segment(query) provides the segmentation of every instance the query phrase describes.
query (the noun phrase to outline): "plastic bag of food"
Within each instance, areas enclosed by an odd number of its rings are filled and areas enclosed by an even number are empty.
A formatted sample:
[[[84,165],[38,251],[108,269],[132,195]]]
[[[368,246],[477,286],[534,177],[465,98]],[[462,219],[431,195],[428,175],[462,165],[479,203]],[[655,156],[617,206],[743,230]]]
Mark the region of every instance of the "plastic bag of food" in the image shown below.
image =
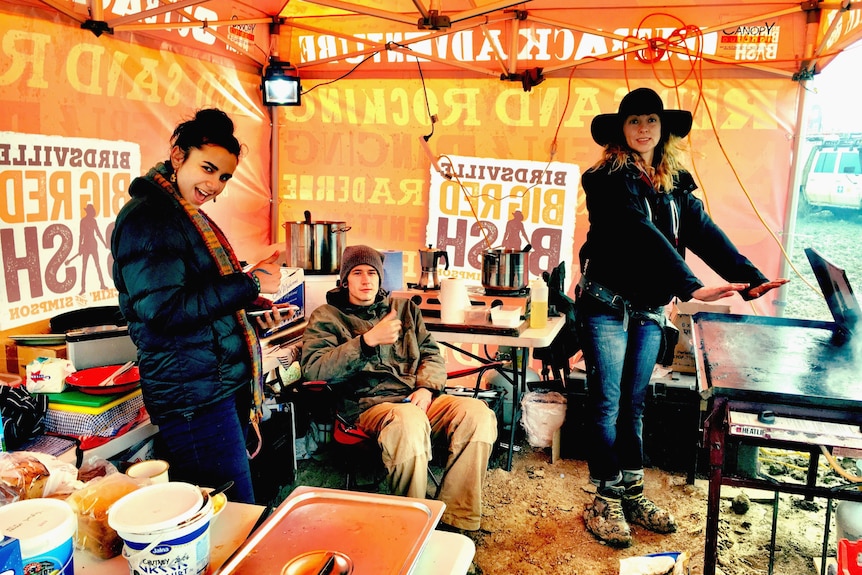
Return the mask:
[[[52,456],[40,453],[23,451],[14,452],[0,452],[0,505],[22,500],[51,496],[60,493],[66,493],[74,491],[77,471],[73,464],[64,462]]]
[[[31,455],[25,452],[2,452],[0,456],[0,504],[6,504],[21,500],[41,497],[44,492],[44,487],[50,473],[43,463]]]
[[[81,482],[86,483],[96,478],[119,472],[115,465],[106,459],[96,456],[92,456],[88,460],[83,462],[81,466],[78,470],[78,478]]]
[[[26,367],[25,385],[28,392],[32,394],[41,393],[60,393],[66,388],[65,377],[76,371],[72,362],[66,359],[39,357],[29,363]]]
[[[78,527],[75,540],[76,548],[86,550],[103,559],[108,559],[119,555],[124,543],[115,530],[108,525],[107,517],[110,506],[125,495],[148,483],[144,480],[135,479],[121,473],[112,473],[90,480],[82,488],[69,496],[66,500],[75,512],[78,520]]]
[[[73,463],[64,461],[52,455],[39,452],[16,452],[29,454],[43,463],[49,471],[48,479],[44,486],[43,497],[61,497],[71,493],[82,486],[77,477],[78,471]]]

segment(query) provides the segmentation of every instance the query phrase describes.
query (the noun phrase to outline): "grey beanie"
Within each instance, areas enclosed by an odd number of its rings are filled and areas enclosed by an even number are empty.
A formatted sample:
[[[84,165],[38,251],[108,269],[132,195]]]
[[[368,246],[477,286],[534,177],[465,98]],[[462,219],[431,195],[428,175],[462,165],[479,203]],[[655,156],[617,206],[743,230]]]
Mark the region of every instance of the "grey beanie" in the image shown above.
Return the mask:
[[[346,278],[352,269],[358,265],[365,264],[369,265],[376,269],[381,279],[381,284],[383,277],[383,262],[384,256],[374,249],[365,245],[347,246],[343,251],[340,272],[340,280],[342,286],[346,286]]]

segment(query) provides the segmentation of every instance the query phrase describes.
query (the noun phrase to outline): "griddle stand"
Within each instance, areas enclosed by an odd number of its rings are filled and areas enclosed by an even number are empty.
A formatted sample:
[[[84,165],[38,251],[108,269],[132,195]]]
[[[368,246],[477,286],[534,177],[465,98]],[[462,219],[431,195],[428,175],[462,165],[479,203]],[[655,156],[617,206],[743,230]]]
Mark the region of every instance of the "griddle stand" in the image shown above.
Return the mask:
[[[825,575],[832,500],[862,501],[862,492],[853,484],[830,488],[817,485],[817,468],[820,452],[820,444],[730,434],[730,411],[756,414],[769,410],[787,417],[856,425],[862,425],[862,386],[858,385],[862,359],[829,337],[835,323],[725,314],[699,313],[693,317],[693,341],[701,396],[709,402],[704,423],[704,438],[709,464],[708,506],[705,540],[704,575],[716,575],[721,486],[726,485],[775,492],[769,564],[769,574],[773,573],[778,500],[781,493],[800,495],[810,500],[818,496],[827,499],[820,574]],[[731,439],[744,444],[808,452],[810,456],[805,483],[781,482],[764,476],[748,477],[727,471],[728,443]]]
[[[729,401],[725,398],[715,398],[704,423],[704,441],[707,446],[709,461],[709,482],[707,520],[705,541],[704,575],[714,575],[717,562],[718,531],[722,485],[770,491],[774,491],[773,517],[770,543],[769,574],[773,573],[779,493],[802,495],[808,500],[821,496],[827,500],[822,549],[820,575],[825,575],[828,544],[833,500],[843,500],[862,501],[862,491],[841,491],[816,485],[820,453],[819,445],[771,440],[733,437],[746,444],[772,448],[808,452],[810,457],[805,483],[786,483],[764,478],[751,478],[725,473],[727,442],[729,434],[728,419],[730,410],[757,413],[764,407]]]

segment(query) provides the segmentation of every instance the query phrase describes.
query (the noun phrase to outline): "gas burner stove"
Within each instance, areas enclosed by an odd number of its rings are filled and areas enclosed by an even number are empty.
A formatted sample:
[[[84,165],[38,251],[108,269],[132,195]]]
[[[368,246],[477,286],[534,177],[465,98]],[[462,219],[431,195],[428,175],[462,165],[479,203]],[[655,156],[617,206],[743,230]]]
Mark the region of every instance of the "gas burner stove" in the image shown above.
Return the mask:
[[[426,292],[434,292],[439,291],[439,287],[434,288],[428,287],[422,287],[417,283],[409,283],[409,281],[406,285],[408,290],[416,290]]]
[[[516,307],[520,307],[525,314],[530,297],[529,289],[525,288],[516,293],[505,293],[493,294],[479,285],[472,285],[467,287],[468,296],[473,305],[483,305],[491,307],[500,305]],[[418,287],[418,284],[407,283],[407,290],[394,290],[390,293],[391,297],[410,299],[424,311],[432,310],[438,312],[441,307],[438,289],[433,290]]]
[[[524,287],[517,290],[505,289],[499,289],[483,288],[480,286],[468,286],[467,288],[470,295],[479,295],[503,297],[525,297],[529,296],[530,291],[529,287]],[[436,293],[441,288],[422,287],[417,283],[408,283],[406,284],[407,290],[413,290],[423,292]]]
[[[500,289],[484,288],[484,294],[490,296],[524,297],[528,295],[530,291],[528,287],[524,287],[517,290],[505,289]]]

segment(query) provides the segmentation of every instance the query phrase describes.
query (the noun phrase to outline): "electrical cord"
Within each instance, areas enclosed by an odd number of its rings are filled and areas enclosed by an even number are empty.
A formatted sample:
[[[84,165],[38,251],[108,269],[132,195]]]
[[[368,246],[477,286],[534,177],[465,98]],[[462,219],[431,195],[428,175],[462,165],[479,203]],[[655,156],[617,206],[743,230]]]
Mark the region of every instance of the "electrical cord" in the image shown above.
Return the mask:
[[[704,96],[703,83],[703,64],[707,59],[703,52],[702,33],[698,27],[685,24],[681,19],[666,13],[650,13],[642,19],[637,29],[645,29],[647,20],[653,17],[662,16],[676,20],[679,25],[667,38],[657,38],[645,39],[629,36],[624,41],[636,40],[638,44],[647,43],[647,48],[635,50],[635,56],[640,62],[652,65],[654,78],[664,87],[675,89],[677,101],[681,101],[679,87],[690,80],[694,81],[698,90],[698,96],[692,114],[694,115],[702,104],[715,140],[728,166],[759,221],[778,247],[784,259],[797,276],[815,293],[822,295],[819,289],[806,279],[793,263],[777,235],[767,223],[756,202],[747,189],[724,146],[719,135],[713,114]],[[693,172],[701,187],[703,199],[707,213],[711,213],[709,202],[709,193],[704,185],[697,168],[696,152],[690,131],[687,137]],[[686,55],[690,65],[684,77],[680,79],[674,67],[673,55],[679,53]],[[671,71],[672,83],[664,82],[655,66],[666,58]],[[626,88],[630,89],[627,58],[623,58],[624,75],[626,80]],[[755,315],[757,311],[752,300],[750,305]],[[623,53],[629,53],[624,46]],[[693,42],[695,48],[689,46]]]
[[[340,76],[324,82],[319,83],[301,92],[301,95],[306,95],[319,87],[331,84],[341,80],[347,77],[359,68],[364,63],[378,55],[382,51],[378,50],[368,55],[349,70]]]
[[[852,483],[862,483],[862,477],[851,473],[846,470],[840,465],[832,454],[826,447],[821,445],[820,448],[822,453],[835,472],[843,478]]]
[[[784,259],[796,275],[815,293],[820,294],[820,290],[804,277],[791,260],[780,240],[768,225],[755,200],[748,191],[724,146],[719,135],[713,114],[703,94],[703,62],[710,60],[703,52],[703,34],[697,26],[687,24],[677,17],[667,13],[657,12],[645,15],[636,29],[645,29],[648,19],[662,16],[674,20],[680,25],[668,37],[649,38],[625,37],[622,52],[624,74],[627,90],[630,86],[627,54],[633,51],[637,61],[652,66],[654,77],[662,86],[676,90],[679,102],[679,88],[690,80],[694,81],[698,89],[698,94],[692,114],[696,113],[701,104],[708,119],[716,142],[731,171],[758,219],[779,248]],[[558,144],[558,138],[571,98],[573,75],[578,66],[610,59],[591,56],[572,66],[568,80],[566,101],[550,145],[548,162],[545,169],[555,160]],[[699,174],[691,132],[688,139],[692,165],[692,171],[700,184],[706,211],[710,213],[709,194]],[[431,133],[421,136],[426,142],[433,136],[437,117],[431,113],[427,90],[419,58],[415,56],[425,98],[426,109],[431,122]],[[317,84],[301,93],[306,95],[318,87],[336,82],[350,75],[360,66],[381,52],[377,50],[368,55],[347,72],[336,78]],[[689,68],[684,77],[679,78],[672,57],[677,54],[683,54],[688,57]],[[670,68],[672,83],[664,82],[656,66],[665,58]],[[468,199],[475,199],[489,194],[471,194],[456,176],[456,180]],[[491,198],[497,200],[514,197],[521,198],[538,184],[534,183],[520,194],[509,194],[500,198]],[[629,41],[639,45],[646,43],[648,48],[629,49]],[[470,201],[471,209],[478,222],[474,202]],[[412,51],[411,47],[392,42],[397,46]],[[484,226],[480,224],[480,228],[488,241]],[[795,58],[791,61],[802,62],[804,58]]]

